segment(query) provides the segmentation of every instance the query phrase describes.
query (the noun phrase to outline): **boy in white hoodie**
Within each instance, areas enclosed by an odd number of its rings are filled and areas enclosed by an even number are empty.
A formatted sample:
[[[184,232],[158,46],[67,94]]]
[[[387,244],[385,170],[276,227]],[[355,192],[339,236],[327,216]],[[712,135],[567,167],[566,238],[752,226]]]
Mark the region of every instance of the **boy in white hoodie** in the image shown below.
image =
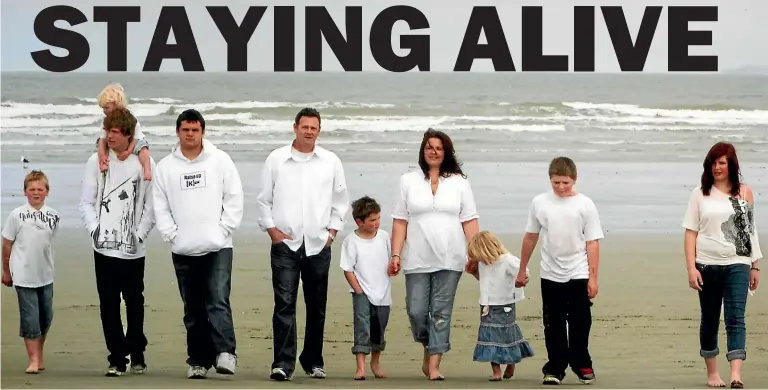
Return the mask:
[[[206,377],[209,369],[214,366],[219,374],[234,375],[236,366],[236,343],[230,303],[231,274],[233,255],[233,234],[241,223],[243,212],[243,192],[240,176],[230,156],[205,139],[205,120],[199,112],[190,109],[181,113],[176,120],[176,131],[179,141],[170,154],[162,159],[154,170],[154,203],[158,229],[164,241],[171,243],[172,258],[184,306],[184,323],[187,331],[188,379],[201,379]]]
[[[86,165],[79,208],[85,227],[90,235],[93,247],[97,290],[99,296],[101,317],[106,346],[109,352],[107,376],[121,376],[125,374],[129,353],[132,373],[143,373],[146,369],[144,354],[148,342],[143,332],[144,312],[144,277],[146,248],[144,243],[154,225],[151,182],[144,180],[144,171],[137,155],[126,152],[135,135],[136,119],[126,108],[116,108],[107,114],[103,122],[110,159],[108,169],[102,172],[99,167],[98,153],[92,153]],[[121,296],[125,302],[127,318],[127,333],[124,333],[121,317]]]

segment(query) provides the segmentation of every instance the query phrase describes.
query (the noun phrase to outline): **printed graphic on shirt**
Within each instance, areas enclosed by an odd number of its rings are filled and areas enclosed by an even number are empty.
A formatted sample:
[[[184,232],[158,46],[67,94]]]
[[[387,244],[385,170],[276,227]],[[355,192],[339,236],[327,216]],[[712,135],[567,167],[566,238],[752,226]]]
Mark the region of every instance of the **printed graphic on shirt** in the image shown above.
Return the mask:
[[[117,250],[126,253],[133,254],[137,252],[137,244],[133,231],[135,215],[135,207],[137,201],[140,181],[138,177],[131,177],[102,196],[99,213],[99,224],[93,234],[94,243],[96,248],[103,249]]]
[[[35,227],[40,230],[45,230],[46,228],[51,231],[55,230],[61,218],[54,212],[50,210],[44,212],[41,210],[28,210],[25,212],[23,211],[19,213],[19,219],[23,224],[29,220],[33,222]]]
[[[205,171],[200,171],[196,172],[185,173],[180,176],[180,181],[182,191],[183,190],[202,188],[206,187],[206,178]]]
[[[737,255],[741,256],[750,257],[752,253],[752,245],[750,237],[753,233],[753,227],[754,219],[752,207],[747,201],[730,197],[731,204],[734,210],[734,214],[729,217],[726,221],[721,224],[721,228],[724,235],[725,240],[734,244]]]

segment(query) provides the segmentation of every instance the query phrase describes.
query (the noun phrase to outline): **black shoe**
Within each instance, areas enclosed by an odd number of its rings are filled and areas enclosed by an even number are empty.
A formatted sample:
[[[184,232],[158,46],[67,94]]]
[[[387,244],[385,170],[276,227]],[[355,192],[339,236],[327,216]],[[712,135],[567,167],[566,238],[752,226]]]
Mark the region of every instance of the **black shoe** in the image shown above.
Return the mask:
[[[596,379],[593,368],[581,368],[583,369],[574,370],[575,373],[582,384],[590,384]]]

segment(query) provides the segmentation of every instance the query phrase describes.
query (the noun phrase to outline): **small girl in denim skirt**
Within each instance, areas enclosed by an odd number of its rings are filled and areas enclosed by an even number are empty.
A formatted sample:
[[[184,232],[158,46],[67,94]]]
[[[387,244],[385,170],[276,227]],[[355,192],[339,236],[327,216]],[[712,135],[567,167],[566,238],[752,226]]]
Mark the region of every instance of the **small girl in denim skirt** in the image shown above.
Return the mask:
[[[532,347],[524,337],[520,328],[516,321],[516,303],[525,299],[523,288],[515,288],[515,279],[519,270],[520,260],[509,253],[495,235],[486,231],[475,234],[468,244],[468,253],[469,261],[466,269],[480,281],[480,321],[477,344],[474,350],[473,361],[491,363],[492,375],[488,380],[495,381],[511,378],[514,374],[515,364],[535,354]],[[502,376],[501,365],[507,365]]]

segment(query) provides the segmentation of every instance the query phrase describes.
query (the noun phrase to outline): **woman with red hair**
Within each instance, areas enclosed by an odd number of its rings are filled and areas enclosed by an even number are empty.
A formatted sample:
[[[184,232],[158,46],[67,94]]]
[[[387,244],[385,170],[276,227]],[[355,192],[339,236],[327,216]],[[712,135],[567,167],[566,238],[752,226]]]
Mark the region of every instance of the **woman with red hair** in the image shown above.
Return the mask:
[[[730,363],[730,388],[743,388],[741,377],[741,366],[746,357],[746,337],[745,312],[748,290],[755,290],[759,282],[758,260],[762,257],[754,217],[754,196],[751,188],[742,182],[738,159],[734,145],[722,141],[711,148],[704,161],[700,185],[692,191],[682,225],[685,229],[685,255],[690,287],[698,291],[701,310],[700,341],[700,355],[705,359],[709,387],[726,387],[717,370],[718,341],[721,307],[723,307],[727,337],[727,359]]]

